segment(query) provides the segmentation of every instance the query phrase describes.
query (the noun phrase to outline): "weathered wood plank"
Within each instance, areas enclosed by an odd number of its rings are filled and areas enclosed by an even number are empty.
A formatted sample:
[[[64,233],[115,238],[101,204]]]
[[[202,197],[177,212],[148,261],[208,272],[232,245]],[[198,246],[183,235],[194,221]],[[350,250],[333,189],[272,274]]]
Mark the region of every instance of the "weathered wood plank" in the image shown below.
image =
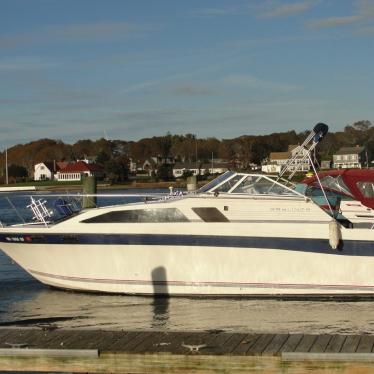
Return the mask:
[[[290,352],[294,351],[299,344],[303,337],[303,334],[294,334],[290,335],[285,343],[281,348],[279,351],[279,353],[284,352]]]
[[[81,341],[82,337],[82,336],[85,332],[86,331],[74,330],[70,331],[70,329],[65,335],[61,336],[61,340],[60,345],[62,342],[62,344],[61,348],[65,348],[68,349],[73,348],[77,349],[82,348],[83,345]]]
[[[319,353],[324,352],[327,346],[331,340],[332,339],[332,335],[322,334],[324,335],[319,335],[315,341],[314,342],[309,351],[310,352],[315,353]]]
[[[207,347],[205,347],[202,351],[203,354],[225,354],[227,353],[227,349],[226,345],[229,340],[234,334],[232,333],[221,332],[219,333],[211,333],[209,338],[207,341]]]
[[[126,341],[126,343],[120,346],[118,350],[122,352],[132,352],[136,347],[147,339],[153,333],[151,332],[142,332],[138,334],[131,339]]]
[[[319,335],[303,335],[303,336],[300,342],[296,348],[295,347],[295,352],[309,352],[310,349],[314,343],[318,336]]]
[[[85,330],[51,330],[22,328],[22,329],[0,329],[0,348],[10,348],[10,344],[25,344],[28,348],[61,349],[97,349],[102,352],[133,353],[175,354],[230,355],[263,355],[270,356],[285,352],[338,353],[368,353],[374,350],[374,336],[368,335],[332,335],[272,334],[256,334],[230,333],[222,331],[194,332],[120,331]]]
[[[20,343],[21,337],[25,334],[19,334],[21,333],[17,330],[11,329],[3,329],[4,333],[2,334],[2,338],[0,341],[0,348],[5,348],[9,347],[8,343]]]
[[[233,349],[231,353],[235,355],[245,355],[250,347],[252,347],[259,338],[260,336],[260,334],[247,334],[237,346]]]
[[[361,336],[357,335],[348,335],[342,347],[340,352],[343,353],[351,353],[356,352],[356,350],[359,344]]]
[[[97,345],[97,349],[101,351],[105,351],[106,352],[110,350],[110,347],[114,346],[121,338],[123,342],[127,337],[129,332],[123,331],[109,331],[105,334]],[[89,343],[90,347],[91,346],[93,345]]]
[[[35,337],[40,337],[41,333],[43,332],[38,330],[32,329],[28,329],[20,330],[16,329],[7,335],[4,341],[3,346],[5,348],[9,348],[12,344],[16,345],[17,344],[23,344],[28,347],[34,348],[34,341]]]
[[[10,336],[12,332],[11,333],[10,329],[0,329],[0,347],[2,347],[5,342],[7,338],[7,336]]]
[[[236,334],[232,334],[232,335],[225,344],[224,346],[225,352],[220,352],[218,353],[223,353],[230,354],[240,345],[243,340],[247,335],[248,334],[240,333],[234,333]]]
[[[107,346],[107,351],[110,352],[114,352],[121,351],[126,344],[128,343],[137,336],[141,334],[141,332],[137,331],[131,331],[127,332],[124,332],[123,336],[122,336],[118,339]]]
[[[360,340],[359,344],[356,350],[357,353],[368,353],[373,352],[374,342],[374,336],[372,335],[363,335]]]
[[[110,331],[102,331],[98,332],[94,331],[82,331],[82,333],[79,337],[79,348],[95,349],[99,349],[100,351],[105,350],[108,346],[114,342],[118,341],[118,340],[126,335],[126,333],[120,331],[116,332]]]
[[[160,337],[162,341],[165,338],[161,338],[167,334],[160,332],[152,332],[151,334],[133,349],[132,348],[131,352],[136,353],[143,353],[148,352],[152,349],[153,345],[157,343],[160,339]]]
[[[181,353],[184,352],[184,348],[180,345],[192,334],[186,333],[183,334],[179,332],[168,332],[163,335],[160,335],[158,341],[154,342],[152,347],[148,347],[149,353],[171,353],[175,354],[177,352]]]
[[[276,334],[274,338],[262,352],[262,355],[275,355],[279,352],[282,347],[286,342],[288,340],[289,336],[288,334]]]
[[[47,345],[49,346],[46,348],[59,349],[64,348],[66,342],[70,339],[72,332],[71,330],[60,330],[56,331],[53,331],[52,334],[51,339],[49,339]]]
[[[262,334],[252,347],[248,348],[247,355],[261,355],[262,353],[265,349],[271,342],[274,338],[276,334]]]
[[[325,353],[339,353],[346,339],[346,336],[344,335],[333,335],[325,350]]]

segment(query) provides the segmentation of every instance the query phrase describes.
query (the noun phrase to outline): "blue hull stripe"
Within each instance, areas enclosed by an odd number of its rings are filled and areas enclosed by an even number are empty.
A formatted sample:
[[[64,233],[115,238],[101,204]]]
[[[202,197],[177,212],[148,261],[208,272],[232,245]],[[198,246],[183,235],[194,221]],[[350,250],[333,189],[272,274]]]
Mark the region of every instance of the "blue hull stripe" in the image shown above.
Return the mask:
[[[374,241],[356,240],[345,241],[341,242],[338,250],[332,250],[327,239],[259,237],[200,235],[182,235],[160,234],[47,234],[43,235],[29,234],[17,235],[13,234],[0,234],[0,242],[30,244],[34,243],[79,245],[83,244],[96,245],[127,245],[184,246],[219,247],[252,248],[273,249],[308,252],[315,253],[323,253],[331,255],[362,256],[374,256]]]

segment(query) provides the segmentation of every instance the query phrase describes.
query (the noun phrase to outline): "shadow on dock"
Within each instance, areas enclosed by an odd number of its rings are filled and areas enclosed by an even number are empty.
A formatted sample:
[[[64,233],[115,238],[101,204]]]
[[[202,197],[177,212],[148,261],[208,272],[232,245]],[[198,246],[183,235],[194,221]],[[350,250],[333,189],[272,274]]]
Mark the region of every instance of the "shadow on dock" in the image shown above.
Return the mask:
[[[161,266],[156,268],[152,271],[153,298],[152,306],[153,308],[153,316],[152,327],[164,327],[168,323],[169,317],[169,292],[167,284],[167,273],[164,267]]]

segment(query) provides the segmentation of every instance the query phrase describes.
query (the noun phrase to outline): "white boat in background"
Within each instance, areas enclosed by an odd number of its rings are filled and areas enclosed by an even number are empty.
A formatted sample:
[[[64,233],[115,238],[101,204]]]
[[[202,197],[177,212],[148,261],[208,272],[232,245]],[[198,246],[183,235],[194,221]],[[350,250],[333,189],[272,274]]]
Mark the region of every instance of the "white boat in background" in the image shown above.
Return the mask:
[[[4,187],[0,187],[0,192],[17,192],[32,191],[36,191],[36,187],[34,186],[8,186]]]
[[[31,204],[37,223],[0,227],[0,248],[36,279],[48,285],[66,289],[144,295],[150,294],[227,296],[264,295],[347,295],[374,294],[374,230],[367,228],[350,228],[342,225],[309,197],[288,186],[279,179],[270,176],[229,171],[209,183],[193,194],[152,199],[137,203],[105,207],[73,212],[67,205],[59,207],[65,211],[65,217],[57,222],[49,221],[50,213],[41,200],[33,200]],[[310,144],[309,150],[313,149],[327,130],[317,125],[302,148]]]

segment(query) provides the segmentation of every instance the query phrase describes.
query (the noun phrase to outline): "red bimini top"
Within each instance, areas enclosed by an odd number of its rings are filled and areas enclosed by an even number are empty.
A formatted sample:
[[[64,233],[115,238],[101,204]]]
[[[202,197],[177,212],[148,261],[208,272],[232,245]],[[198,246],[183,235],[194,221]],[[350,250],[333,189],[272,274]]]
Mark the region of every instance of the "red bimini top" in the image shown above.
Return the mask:
[[[338,170],[334,170],[318,173],[320,179],[323,186],[338,193],[352,196],[363,204],[373,209],[374,209],[374,169],[340,169]],[[318,187],[318,181],[316,175],[306,178],[301,183]],[[335,183],[337,188],[333,188]],[[349,192],[347,194],[343,191]]]

